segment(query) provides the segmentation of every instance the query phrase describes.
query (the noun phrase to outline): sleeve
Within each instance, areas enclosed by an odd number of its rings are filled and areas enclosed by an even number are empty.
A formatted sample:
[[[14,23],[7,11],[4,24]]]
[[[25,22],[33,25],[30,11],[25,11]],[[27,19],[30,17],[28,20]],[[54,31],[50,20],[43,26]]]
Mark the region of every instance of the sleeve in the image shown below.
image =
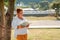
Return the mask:
[[[13,29],[16,29],[17,27],[16,20],[17,19],[13,18],[11,25]]]

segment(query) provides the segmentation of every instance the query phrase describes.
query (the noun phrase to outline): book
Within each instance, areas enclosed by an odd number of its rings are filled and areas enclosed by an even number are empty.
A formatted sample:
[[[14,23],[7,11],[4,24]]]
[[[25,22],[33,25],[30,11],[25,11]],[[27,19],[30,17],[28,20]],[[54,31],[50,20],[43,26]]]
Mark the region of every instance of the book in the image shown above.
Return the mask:
[[[25,27],[30,24],[28,22],[24,22],[20,24],[22,27]]]

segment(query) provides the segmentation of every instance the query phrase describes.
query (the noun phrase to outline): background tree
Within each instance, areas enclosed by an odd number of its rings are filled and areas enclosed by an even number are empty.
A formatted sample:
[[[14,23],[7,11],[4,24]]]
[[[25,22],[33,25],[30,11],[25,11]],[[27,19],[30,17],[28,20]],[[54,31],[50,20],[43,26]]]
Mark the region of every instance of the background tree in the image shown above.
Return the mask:
[[[46,10],[49,9],[49,2],[47,1],[43,1],[39,3],[41,6],[42,10]]]
[[[54,3],[52,6],[53,10],[54,8],[56,13],[56,18],[59,19],[58,16],[59,18],[59,13],[60,7],[60,3]]]

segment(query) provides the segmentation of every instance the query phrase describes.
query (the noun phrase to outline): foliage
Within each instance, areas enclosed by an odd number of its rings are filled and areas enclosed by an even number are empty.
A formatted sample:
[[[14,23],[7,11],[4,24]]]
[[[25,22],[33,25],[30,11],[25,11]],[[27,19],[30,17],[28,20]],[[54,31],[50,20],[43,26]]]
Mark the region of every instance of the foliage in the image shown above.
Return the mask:
[[[57,8],[58,10],[60,7],[60,3],[54,3],[52,6],[53,9]]]
[[[42,9],[45,10],[47,10],[49,7],[49,2],[47,1],[43,1],[38,4],[40,4]]]
[[[8,8],[8,0],[4,0],[5,7],[6,5]]]
[[[55,15],[58,20],[59,18],[60,13],[59,15],[60,7],[60,3],[59,2],[57,3],[53,3],[52,8],[53,9],[55,9],[56,15]]]
[[[60,0],[28,0],[30,1],[24,0],[15,0],[15,4],[20,4],[21,1],[22,3],[23,1],[24,5],[29,5],[25,7],[21,6],[23,8],[29,7],[28,8],[30,7],[34,9],[42,10],[46,10],[53,7],[52,6],[52,5],[57,2],[60,2]],[[8,6],[8,0],[3,0],[5,1],[5,5]]]

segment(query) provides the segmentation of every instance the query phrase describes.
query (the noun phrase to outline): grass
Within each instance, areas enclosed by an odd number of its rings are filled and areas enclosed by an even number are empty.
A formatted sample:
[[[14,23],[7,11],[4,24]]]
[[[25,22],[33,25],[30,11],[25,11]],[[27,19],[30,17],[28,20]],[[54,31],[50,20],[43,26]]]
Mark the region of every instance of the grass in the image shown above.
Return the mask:
[[[60,29],[28,29],[29,31],[28,36],[28,40],[60,40]],[[14,30],[12,30],[12,39],[10,40],[16,40],[13,36]]]

